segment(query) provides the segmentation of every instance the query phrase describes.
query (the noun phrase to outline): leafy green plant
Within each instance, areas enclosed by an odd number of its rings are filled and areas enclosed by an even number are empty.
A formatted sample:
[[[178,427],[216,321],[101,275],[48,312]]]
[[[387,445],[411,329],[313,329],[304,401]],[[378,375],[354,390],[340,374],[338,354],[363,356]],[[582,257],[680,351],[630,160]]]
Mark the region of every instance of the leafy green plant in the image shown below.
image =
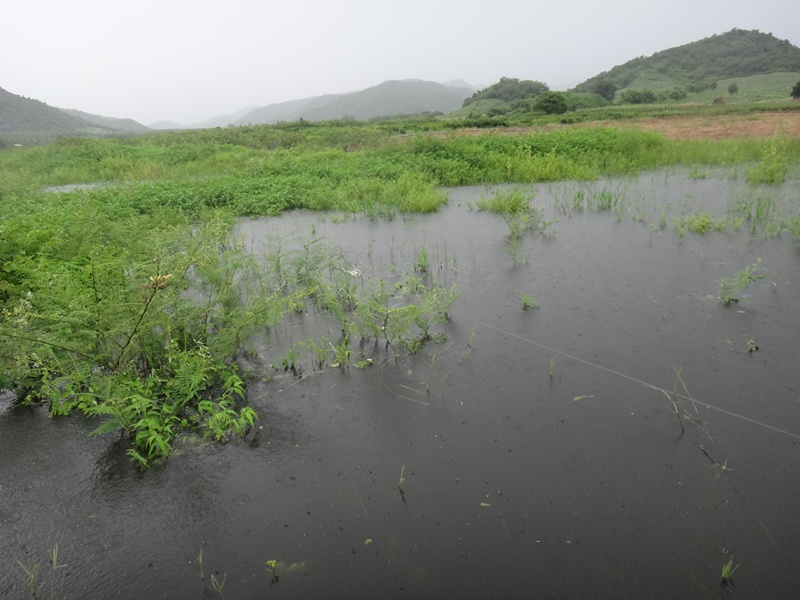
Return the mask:
[[[427,254],[424,248],[420,248],[418,252],[416,260],[414,264],[414,270],[423,273],[428,273],[430,269],[430,265]]]
[[[746,179],[752,184],[762,184],[775,185],[783,182],[787,175],[789,167],[789,161],[787,160],[786,141],[783,137],[776,133],[772,139],[770,144],[763,152],[761,159],[756,166],[746,171]]]
[[[719,301],[724,305],[728,305],[732,303],[737,303],[741,300],[739,293],[748,286],[757,281],[766,278],[767,274],[766,269],[761,266],[761,259],[758,259],[756,262],[735,273],[731,278],[724,278],[720,281],[719,288]]]
[[[97,435],[123,429],[133,441],[129,454],[144,467],[153,459],[168,456],[178,430],[199,431],[221,441],[230,433],[242,434],[255,417],[251,409],[236,411],[235,404],[244,400],[244,385],[229,357],[236,355],[252,332],[273,321],[281,312],[282,298],[270,293],[252,294],[261,279],[258,267],[228,235],[224,221],[212,222],[191,232],[168,228],[137,238],[88,210],[73,232],[38,248],[38,256],[18,255],[14,266],[24,293],[3,308],[0,337],[14,342],[15,352],[2,356],[2,376],[24,402],[47,402],[52,416],[67,415],[74,409],[106,420],[94,430]]]
[[[266,569],[271,578],[271,584],[276,584],[279,582],[280,574],[285,573],[289,574],[301,571],[305,568],[305,561],[295,563],[295,562],[287,564],[283,561],[279,560],[271,559],[265,562]]]

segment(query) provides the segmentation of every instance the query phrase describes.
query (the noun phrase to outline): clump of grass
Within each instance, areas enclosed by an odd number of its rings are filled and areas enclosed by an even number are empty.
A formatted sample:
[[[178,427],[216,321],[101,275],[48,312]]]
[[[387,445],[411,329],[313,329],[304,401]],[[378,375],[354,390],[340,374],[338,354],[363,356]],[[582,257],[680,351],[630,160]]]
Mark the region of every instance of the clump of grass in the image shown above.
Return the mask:
[[[738,232],[743,222],[742,218],[734,218],[730,219],[726,217],[716,218],[710,211],[705,210],[701,211],[694,211],[690,213],[674,217],[674,225],[681,238],[684,236],[686,230],[694,233],[703,234],[713,231],[726,232],[730,227],[734,227]]]
[[[534,197],[519,190],[510,191],[498,191],[492,197],[480,199],[477,204],[479,210],[492,212],[501,215],[506,222],[509,228],[510,235],[518,237],[529,231],[545,234],[551,233],[551,227],[558,221],[545,219],[543,209],[531,205]]]
[[[56,575],[59,570],[68,566],[65,564],[59,564],[58,559],[58,545],[56,544],[50,554],[49,589],[49,599],[55,600],[56,580]],[[40,563],[37,562],[27,567],[19,561],[17,562],[24,572],[29,593],[32,598],[37,598],[37,578],[40,568]]]
[[[533,197],[518,190],[498,191],[492,197],[480,199],[477,204],[479,210],[492,212],[501,215],[508,226],[509,232],[508,245],[505,250],[511,256],[513,264],[517,264],[521,259],[519,243],[523,235],[527,232],[537,232],[548,236],[552,226],[557,220],[545,220],[543,209],[531,205]]]
[[[534,294],[524,293],[517,290],[522,306],[523,310],[526,310],[536,308],[540,306],[535,295]]]
[[[723,305],[728,305],[732,303],[737,303],[741,300],[739,293],[751,284],[759,280],[766,278],[767,274],[766,269],[760,266],[762,259],[758,259],[756,262],[735,273],[731,278],[724,278],[720,281],[719,288],[720,293],[719,300]]]
[[[720,580],[720,587],[727,587],[730,582],[733,575],[740,565],[733,565],[733,559],[730,559],[727,563],[723,565]]]

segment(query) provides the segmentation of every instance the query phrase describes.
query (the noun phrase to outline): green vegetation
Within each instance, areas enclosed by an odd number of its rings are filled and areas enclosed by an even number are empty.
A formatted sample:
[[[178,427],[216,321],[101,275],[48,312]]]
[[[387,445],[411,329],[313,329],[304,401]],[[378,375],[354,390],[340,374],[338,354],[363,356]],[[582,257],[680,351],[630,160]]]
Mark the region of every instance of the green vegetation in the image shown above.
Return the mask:
[[[66,112],[48,105],[40,101],[16,95],[0,88],[0,133],[38,132],[69,133],[73,134],[82,133],[109,133],[113,128],[89,122],[77,116],[71,115]]]
[[[23,571],[27,589],[31,598],[43,598],[43,595],[37,595],[37,590],[39,587],[37,580],[39,574],[41,563],[37,562],[29,566],[26,566],[18,560],[17,563]],[[59,570],[69,565],[58,563],[58,547],[57,543],[49,554],[50,560],[50,569],[48,575],[47,597],[51,600],[55,600],[56,584],[56,576]]]
[[[549,90],[549,87],[544,83],[536,81],[526,80],[521,80],[514,78],[502,77],[499,82],[475,93],[464,101],[463,108],[482,100],[494,99],[509,103],[519,100],[531,97],[535,97]]]
[[[731,559],[723,566],[720,579],[720,583],[721,587],[727,587],[729,581],[733,575],[740,565],[733,565],[733,559]]]
[[[557,92],[544,92],[535,99],[534,108],[546,114],[562,114],[568,111],[568,106],[564,94]]]
[[[736,272],[731,278],[724,278],[720,281],[719,288],[720,292],[719,301],[726,306],[732,303],[737,303],[741,300],[739,293],[751,284],[767,277],[766,269],[760,266],[761,259],[744,269]]]
[[[649,89],[656,93],[681,88],[687,92],[697,92],[718,87],[717,82],[723,79],[752,76],[759,74],[783,72],[800,72],[800,48],[795,47],[788,40],[780,40],[767,33],[734,29],[729,32],[659,52],[649,57],[636,58],[588,80],[577,86],[576,91],[598,91],[597,85],[607,86],[611,82],[618,90],[633,89]]]
[[[527,257],[520,254],[519,242],[524,234],[529,231],[546,234],[555,221],[546,221],[543,209],[531,205],[532,197],[518,190],[496,192],[492,197],[480,199],[477,206],[479,210],[493,212],[502,216],[509,229],[508,244],[506,250],[515,266],[521,260],[526,261]]]
[[[368,280],[347,257],[317,237],[279,240],[260,257],[253,256],[232,232],[237,217],[273,215],[292,209],[327,210],[389,220],[399,214],[436,210],[447,199],[440,186],[593,179],[674,165],[748,165],[747,178],[758,185],[779,183],[800,163],[800,140],[778,136],[770,140],[673,141],[653,133],[606,127],[562,129],[511,136],[428,133],[430,122],[401,120],[371,124],[305,123],[154,134],[128,139],[63,139],[38,147],[0,151],[0,340],[0,388],[14,391],[19,402],[43,403],[55,419],[76,411],[97,419],[95,434],[119,432],[129,439],[129,455],[142,467],[164,458],[186,439],[228,440],[252,430],[258,417],[246,401],[248,373],[239,369],[239,357],[293,313],[304,312],[324,321],[328,334],[297,341],[268,358],[276,368],[298,375],[305,369],[372,365],[368,344],[411,354],[444,337],[438,328],[459,291],[436,281],[430,253],[420,246],[407,272],[393,272],[391,280]],[[787,213],[760,192],[739,199],[726,217],[689,213],[681,227],[700,233],[739,223],[770,236],[789,230],[800,239],[800,215]],[[526,232],[550,233],[553,223],[525,192],[512,188],[480,201],[479,208],[501,214],[509,229],[508,251],[514,263],[523,258],[519,243]],[[623,191],[605,188],[577,193],[558,207],[566,214],[586,208],[642,217]],[[100,181],[109,185],[54,194],[41,191],[44,186]],[[735,277],[719,295],[731,298],[746,282]],[[761,278],[756,264],[745,276]]]
[[[773,73],[752,75],[747,77],[722,78],[717,81],[717,86],[713,89],[707,89],[688,93],[684,102],[710,104],[717,98],[722,98],[726,104],[743,105],[751,103],[772,101],[778,105],[788,103],[788,92],[791,88],[793,82],[800,76],[799,72],[775,72]],[[730,89],[734,86],[736,91],[731,93]],[[728,90],[726,94],[723,90]]]
[[[538,308],[539,304],[534,294],[524,293],[517,290],[522,306],[523,310]]]

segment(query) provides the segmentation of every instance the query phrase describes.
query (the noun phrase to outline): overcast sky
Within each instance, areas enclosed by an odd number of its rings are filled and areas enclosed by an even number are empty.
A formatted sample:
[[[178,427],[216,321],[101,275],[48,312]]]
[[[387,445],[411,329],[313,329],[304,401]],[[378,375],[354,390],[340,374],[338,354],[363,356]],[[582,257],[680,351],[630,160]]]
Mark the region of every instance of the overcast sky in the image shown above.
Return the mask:
[[[800,0],[563,0],[283,0],[20,0],[4,4],[0,26],[0,88],[62,108],[73,108],[104,116],[129,117],[147,125],[165,119],[188,125],[240,109],[330,93],[357,91],[391,79],[415,78],[443,82],[460,78],[483,88],[504,76],[543,81],[555,89],[563,89],[629,60],[738,28],[760,30],[800,46]]]

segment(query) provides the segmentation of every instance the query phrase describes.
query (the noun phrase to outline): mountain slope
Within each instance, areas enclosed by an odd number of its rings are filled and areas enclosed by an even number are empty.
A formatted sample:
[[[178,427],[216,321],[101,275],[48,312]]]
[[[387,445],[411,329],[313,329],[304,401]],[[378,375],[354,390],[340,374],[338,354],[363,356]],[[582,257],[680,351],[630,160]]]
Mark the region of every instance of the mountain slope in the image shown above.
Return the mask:
[[[376,117],[427,112],[450,112],[460,107],[466,97],[470,96],[473,90],[468,87],[455,87],[433,82],[418,80],[391,80],[361,91],[344,94],[332,94],[275,104],[255,109],[236,123],[241,125],[269,123],[280,121],[295,121],[301,118],[314,121],[343,118],[347,116],[362,120]]]
[[[734,29],[729,32],[656,53],[649,57],[639,57],[589,79],[575,87],[575,91],[594,91],[600,83],[610,82],[618,89],[649,89],[657,91],[683,87],[690,91],[700,91],[714,86],[718,80],[762,74],[800,71],[800,49],[786,40],[781,40],[768,33]]]
[[[133,132],[146,132],[151,130],[147,127],[131,119],[125,119],[95,115],[72,109],[60,109],[68,114],[103,128],[111,130]]]
[[[95,125],[37,100],[16,95],[0,88],[0,132],[7,133],[75,132],[96,129]]]

